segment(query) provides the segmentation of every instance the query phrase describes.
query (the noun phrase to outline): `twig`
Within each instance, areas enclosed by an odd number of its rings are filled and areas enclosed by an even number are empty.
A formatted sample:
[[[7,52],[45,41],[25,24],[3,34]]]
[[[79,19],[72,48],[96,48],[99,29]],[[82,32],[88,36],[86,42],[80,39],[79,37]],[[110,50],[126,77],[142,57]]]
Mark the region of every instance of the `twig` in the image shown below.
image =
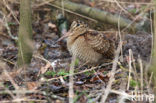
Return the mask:
[[[150,76],[149,82],[147,84],[147,89],[149,95],[151,92],[150,86],[152,81],[153,75],[153,71]],[[152,103],[152,101],[149,101],[149,103]]]
[[[17,90],[9,91],[11,90],[7,91],[9,90],[0,91],[0,94],[7,93],[12,92],[10,93],[17,94],[21,94],[34,93],[40,93],[44,94],[46,92],[42,92],[37,90],[24,90],[20,89],[22,90]]]
[[[90,69],[84,70],[80,72],[72,74],[75,75],[82,74],[83,73],[97,69],[103,66],[106,66],[111,64],[113,63],[106,63],[101,66],[97,67],[93,67]],[[43,80],[43,82],[46,81],[50,81],[55,80],[61,78],[59,77],[55,77],[57,78],[46,79],[48,80]],[[63,78],[66,77],[70,76],[70,74],[68,75],[62,76]]]
[[[97,67],[93,67],[90,69],[84,70],[80,72],[76,73],[73,73],[73,75],[77,75],[80,74],[90,71],[100,68],[104,66],[106,66],[111,64],[113,63],[106,63],[102,64],[102,65]],[[34,58],[37,58],[42,60],[46,62],[46,63],[50,63],[51,62],[46,59],[37,55],[33,55]],[[46,80],[42,80],[43,82],[46,81],[50,81],[58,79],[60,79],[60,75],[59,77],[53,78]],[[67,77],[71,75],[70,73],[69,75],[61,76],[61,78]],[[84,65],[86,64],[85,62]],[[82,67],[82,66],[81,65],[81,67]],[[79,68],[80,68],[80,67],[79,66]]]
[[[61,1],[62,8],[62,12],[63,16],[65,16],[64,7],[64,0]]]
[[[11,9],[6,2],[6,0],[3,0],[4,6],[6,6],[6,7],[10,12],[11,14],[18,24],[19,24],[19,22],[17,18],[14,14],[14,13]]]
[[[143,66],[140,56],[139,58],[140,70],[140,79],[141,89],[141,93],[143,93]]]
[[[70,72],[69,75],[70,73],[69,82],[69,93],[68,91],[69,95],[68,93],[69,97],[69,103],[73,103],[74,98],[74,94],[73,85],[74,84],[73,77],[75,64],[76,57],[74,56],[73,55],[72,60],[70,68]]]
[[[14,100],[16,98],[14,94],[7,88],[5,88],[5,90],[9,95],[10,93],[10,95]],[[2,94],[6,92],[1,91],[0,92],[2,92]],[[5,87],[4,84],[3,85],[2,83],[3,87]]]
[[[153,30],[154,32],[153,27],[154,29],[153,25],[154,27],[153,22],[155,22],[151,20],[154,20],[152,18],[152,14],[150,10],[150,19],[151,21],[150,26],[152,39],[151,42],[151,49],[150,58],[149,62],[147,66],[147,70],[149,68],[152,62],[152,59],[153,51],[152,51],[154,47],[154,41],[153,37],[154,33]]]
[[[1,60],[13,65],[17,65],[15,63],[9,60],[4,58],[0,58]]]
[[[137,15],[133,21],[129,24],[128,23],[127,27],[126,27],[121,31],[123,32],[131,26],[138,18],[142,17],[145,12],[145,11],[149,10],[150,6],[151,5],[147,5],[147,6],[141,13]]]
[[[132,95],[130,95],[124,91],[112,90],[109,91],[112,93],[114,93],[119,95],[122,96],[123,100],[133,98],[135,97]],[[119,103],[121,103],[120,101]],[[123,103],[123,102],[122,101],[122,103]]]
[[[105,90],[103,90],[104,95],[103,95],[101,99],[101,103],[105,103],[108,96],[110,92],[112,84],[114,80],[114,77],[115,73],[118,60],[120,51],[122,46],[122,43],[120,42],[116,52],[115,54],[115,58],[113,62],[113,66],[111,72],[111,73],[108,84]]]
[[[149,83],[149,88],[152,82],[153,73],[152,71],[149,81],[148,85]]]
[[[37,55],[33,55],[34,58],[37,58],[42,60],[46,62],[46,63],[50,63],[50,64],[52,63],[43,57]]]
[[[123,43],[121,35],[120,22],[120,16],[122,12],[121,10],[118,18],[118,29],[119,35],[118,33],[120,40],[120,42],[118,43]],[[119,99],[120,103],[123,103],[125,99],[121,96]],[[121,52],[122,62],[123,60],[123,52],[122,47],[121,45],[120,52],[119,53]],[[117,60],[118,65],[119,63],[119,61]],[[122,89],[125,90],[125,88]],[[117,1],[117,3],[118,3],[118,2]],[[120,64],[121,64],[121,63],[120,62]],[[121,66],[120,65],[120,67],[121,67]],[[122,98],[121,99],[121,97],[122,97]],[[119,54],[118,54],[118,55],[119,55]]]
[[[149,3],[148,1],[148,3],[142,2],[129,2],[123,1],[125,2],[121,1],[117,1],[121,4],[136,4],[145,5],[146,3],[146,5],[150,4],[151,6],[155,5],[153,3]],[[106,2],[116,3],[114,0],[100,0]]]
[[[43,103],[47,103],[47,101],[45,100],[41,100],[33,99],[21,98],[22,99],[18,99],[10,100],[11,101],[7,100],[6,101],[4,100],[5,101],[0,101],[0,103],[13,103],[26,102],[33,102],[31,101],[36,102]]]
[[[33,5],[33,8],[38,8],[39,7],[47,4],[54,1],[55,0],[48,0],[46,1],[45,1],[42,3],[35,5],[37,4]]]
[[[131,78],[132,66],[132,53],[131,49],[129,49],[129,53],[128,62],[129,70],[128,81],[127,86],[127,90],[129,90],[130,82]]]
[[[19,87],[12,78],[6,70],[7,69],[3,69],[4,73],[13,85],[17,91],[18,89],[19,91]]]
[[[121,11],[122,10],[127,14],[134,20],[136,18],[132,17],[134,16],[132,15],[125,9],[120,5],[119,1],[115,0],[113,0],[117,5],[120,9],[121,7]]]
[[[21,88],[15,83],[15,82],[11,76],[9,74],[5,68],[3,68],[4,73],[6,76],[10,81],[17,91],[18,90]],[[20,95],[18,94],[16,94],[16,98],[8,89],[9,94],[15,99],[20,97]]]
[[[121,44],[123,42],[121,34],[121,29],[120,26],[121,28],[120,23],[120,16],[122,12],[123,11],[120,11],[118,19],[118,33]],[[121,46],[121,51],[120,49],[121,54],[122,62],[123,60],[123,51]]]
[[[8,24],[7,18],[6,18],[5,14],[0,11],[0,13],[3,17],[2,25],[4,25],[6,27],[8,34],[11,38],[11,39],[16,40],[18,40],[18,37],[14,37],[12,34]]]
[[[132,69],[134,69],[132,72],[134,75],[136,81],[138,81],[138,74],[136,68],[136,64],[134,60],[135,60],[133,55],[133,51],[131,51],[132,55],[131,53],[132,57],[131,56],[133,67]]]

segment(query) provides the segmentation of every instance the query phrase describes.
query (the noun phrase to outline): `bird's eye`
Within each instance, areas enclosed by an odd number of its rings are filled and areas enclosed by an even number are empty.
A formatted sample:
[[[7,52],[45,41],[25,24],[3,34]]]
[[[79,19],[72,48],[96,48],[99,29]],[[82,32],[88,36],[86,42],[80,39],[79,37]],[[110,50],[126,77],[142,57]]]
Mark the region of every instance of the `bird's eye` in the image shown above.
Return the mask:
[[[77,24],[77,26],[80,26],[80,24]]]

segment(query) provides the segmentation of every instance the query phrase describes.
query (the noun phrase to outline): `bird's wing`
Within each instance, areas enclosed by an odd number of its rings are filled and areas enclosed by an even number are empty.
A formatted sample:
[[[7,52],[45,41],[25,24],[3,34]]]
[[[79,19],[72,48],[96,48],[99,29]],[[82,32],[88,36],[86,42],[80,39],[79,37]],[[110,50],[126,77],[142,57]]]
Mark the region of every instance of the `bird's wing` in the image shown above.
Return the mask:
[[[106,32],[104,33],[92,30],[91,30],[89,31],[85,34],[85,38],[88,44],[89,45],[96,51],[102,54],[106,57],[111,58],[109,57],[113,57],[115,48],[115,42],[112,40],[110,39],[113,38],[113,35],[116,36],[112,33],[114,32]]]

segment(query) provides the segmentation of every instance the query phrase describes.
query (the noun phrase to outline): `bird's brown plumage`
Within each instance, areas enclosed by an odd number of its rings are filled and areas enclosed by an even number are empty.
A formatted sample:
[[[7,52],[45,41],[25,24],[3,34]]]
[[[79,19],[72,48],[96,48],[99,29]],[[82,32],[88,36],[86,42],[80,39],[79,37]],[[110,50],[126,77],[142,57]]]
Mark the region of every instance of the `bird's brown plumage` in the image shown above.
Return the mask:
[[[97,52],[103,55],[104,58],[112,58],[114,55],[115,45],[113,40],[111,40],[110,36],[109,38],[110,34],[112,35],[111,36],[115,34],[112,34],[112,32],[108,31],[110,32],[105,32],[104,34],[100,32],[93,30],[89,30],[91,31],[86,32],[85,36],[84,34],[87,43]]]
[[[74,21],[72,24],[70,30],[66,33],[68,34],[67,41],[67,46],[69,51],[72,55],[73,56],[77,57],[80,60],[84,62],[86,62],[90,64],[97,64],[102,62],[106,62],[103,60],[108,59],[112,59],[114,56],[115,46],[115,42],[112,40],[111,39],[112,35],[114,35],[114,32],[107,32],[103,33],[98,31],[89,29],[86,24],[82,23],[84,22],[78,22]]]

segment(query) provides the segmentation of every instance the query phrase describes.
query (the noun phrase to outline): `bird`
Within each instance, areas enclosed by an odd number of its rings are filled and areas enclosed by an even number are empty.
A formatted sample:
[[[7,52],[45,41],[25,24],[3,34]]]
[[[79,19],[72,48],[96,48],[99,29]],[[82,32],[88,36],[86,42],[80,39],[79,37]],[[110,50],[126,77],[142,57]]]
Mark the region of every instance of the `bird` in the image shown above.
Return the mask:
[[[115,43],[112,39],[113,35],[114,37],[114,32],[108,31],[103,32],[105,33],[95,30],[89,28],[88,25],[81,21],[73,21],[68,32],[59,39],[58,41],[60,41],[65,38],[66,38],[67,42],[67,48],[71,55],[75,57],[79,60],[83,62],[88,64],[93,65],[104,63],[109,59],[109,60],[114,58],[115,47]]]

